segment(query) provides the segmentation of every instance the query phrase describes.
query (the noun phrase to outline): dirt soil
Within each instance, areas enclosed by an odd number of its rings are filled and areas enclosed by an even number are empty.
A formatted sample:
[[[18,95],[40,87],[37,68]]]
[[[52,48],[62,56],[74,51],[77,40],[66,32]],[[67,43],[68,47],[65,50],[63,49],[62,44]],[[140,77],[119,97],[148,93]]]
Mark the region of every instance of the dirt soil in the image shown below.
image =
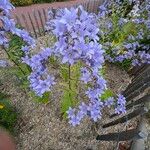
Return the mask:
[[[12,103],[15,107],[19,115],[19,118],[15,128],[17,132],[15,139],[17,144],[18,150],[112,150],[116,148],[116,142],[104,142],[96,141],[96,137],[98,134],[104,134],[120,130],[124,130],[124,125],[120,125],[112,127],[107,128],[105,130],[101,128],[102,125],[109,121],[108,118],[109,113],[112,113],[112,110],[106,108],[103,112],[103,118],[97,123],[98,127],[95,131],[95,126],[93,122],[92,122],[86,117],[79,126],[75,127],[70,126],[67,120],[62,120],[60,112],[60,101],[61,91],[55,91],[49,100],[49,104],[40,104],[36,102],[30,97],[29,97],[25,91],[20,88],[16,77],[11,74],[8,74],[7,71],[2,71],[0,68],[0,81],[2,81],[2,85],[0,88],[1,91],[8,93],[11,97]],[[123,91],[126,88],[130,81],[130,79],[127,73],[118,67],[114,65],[110,64],[106,64],[106,78],[108,82],[108,87],[110,87],[115,93]],[[42,45],[43,37],[38,40],[39,45]],[[0,58],[4,58],[6,56],[1,53]]]

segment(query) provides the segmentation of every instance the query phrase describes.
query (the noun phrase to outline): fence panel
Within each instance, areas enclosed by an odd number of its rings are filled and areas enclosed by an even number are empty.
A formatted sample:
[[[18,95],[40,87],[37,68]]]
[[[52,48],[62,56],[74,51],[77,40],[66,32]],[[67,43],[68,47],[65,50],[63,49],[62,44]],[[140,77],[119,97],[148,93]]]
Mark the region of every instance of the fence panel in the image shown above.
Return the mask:
[[[17,23],[21,28],[25,28],[32,36],[36,38],[40,36],[44,36],[46,33],[45,29],[45,25],[47,21],[48,17],[48,9],[53,9],[52,7],[50,8],[45,9],[43,8],[38,10],[34,10],[30,13],[28,12],[24,14],[15,14],[14,17]],[[78,7],[76,6],[82,5],[86,11],[91,12],[97,13],[99,5],[104,1],[102,0],[85,0],[85,2],[78,3],[74,5],[70,6],[72,5],[67,6],[67,8],[74,7]],[[65,7],[64,5],[62,8]]]
[[[142,65],[141,67],[135,68],[130,71],[130,75],[134,76],[132,82],[123,93],[127,100],[127,111],[131,110],[131,108],[134,108],[131,112],[124,116],[116,119],[117,114],[112,114],[109,119],[113,119],[113,121],[103,125],[103,128],[108,128],[106,127],[114,126],[121,123],[124,123],[138,116],[141,116],[148,111],[146,108],[145,104],[150,101],[150,97],[149,93],[145,93],[141,98],[134,99],[137,97],[141,94],[145,92],[145,90],[149,89],[150,85],[150,66],[148,65]],[[33,36],[36,38],[40,36],[42,36],[46,34],[45,25],[47,21],[48,17],[48,10],[52,10],[54,19],[57,9],[49,8],[47,9],[36,10],[31,13],[22,14],[16,15],[14,17],[21,28],[24,28],[28,30],[31,34]],[[134,139],[138,139],[142,138],[140,135],[140,131],[136,129],[131,130],[119,132],[117,133],[111,133],[104,135],[98,135],[96,139],[98,140],[111,141],[117,140],[121,141]],[[98,9],[103,0],[87,0],[87,1],[73,5],[73,7],[77,7],[79,5],[83,5],[84,9],[89,12],[98,13]],[[72,6],[68,6],[69,9]]]

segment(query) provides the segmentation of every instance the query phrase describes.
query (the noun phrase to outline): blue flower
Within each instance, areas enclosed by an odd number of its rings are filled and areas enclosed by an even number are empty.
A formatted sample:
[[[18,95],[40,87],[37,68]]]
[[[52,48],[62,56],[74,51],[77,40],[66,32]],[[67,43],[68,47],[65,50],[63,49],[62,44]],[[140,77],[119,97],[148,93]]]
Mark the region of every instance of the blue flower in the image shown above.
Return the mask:
[[[126,113],[126,109],[125,104],[126,106],[126,100],[124,96],[120,94],[119,93],[117,100],[117,107],[115,109],[115,113],[119,114]]]
[[[81,71],[82,75],[80,79],[80,80],[84,81],[85,85],[86,84],[90,81],[92,81],[91,76],[91,74],[87,68],[81,68]]]

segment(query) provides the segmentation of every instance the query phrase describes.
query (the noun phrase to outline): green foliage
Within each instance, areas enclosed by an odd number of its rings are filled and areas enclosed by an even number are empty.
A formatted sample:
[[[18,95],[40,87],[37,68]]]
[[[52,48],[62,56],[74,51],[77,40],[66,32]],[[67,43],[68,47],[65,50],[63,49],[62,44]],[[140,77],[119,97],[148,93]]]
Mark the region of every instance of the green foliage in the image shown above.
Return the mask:
[[[7,129],[11,132],[14,132],[14,126],[17,120],[17,115],[14,108],[12,106],[10,102],[9,97],[5,94],[0,92],[0,126],[1,126]]]
[[[44,3],[57,2],[62,2],[66,0],[33,0],[34,3]]]
[[[106,66],[104,64],[100,71],[100,75],[102,75],[104,77],[106,73]]]
[[[69,108],[70,107],[76,106],[75,105],[76,101],[77,103],[76,96],[77,95],[76,92],[69,90],[65,90],[63,94],[63,96],[61,102],[61,113],[62,113],[64,118],[66,118],[67,115],[66,112]]]
[[[25,64],[24,65],[21,61],[21,59],[24,55],[24,54],[21,49],[21,47],[25,44],[22,40],[22,39],[17,36],[13,35],[11,35],[11,39],[9,43],[9,47],[6,49],[5,50],[10,60],[11,61],[13,62],[15,66],[10,68],[9,72],[10,71],[14,74],[15,74],[18,79],[19,83],[20,83],[21,87],[26,88],[27,88],[29,84],[28,85],[28,81],[27,78],[31,71],[30,67]]]
[[[33,0],[11,0],[11,3],[15,6],[23,6],[33,4]]]
[[[40,103],[47,104],[49,102],[51,93],[49,92],[44,93],[42,97],[36,96],[34,92],[30,92],[29,94],[35,102]]]
[[[15,35],[11,35],[10,39],[11,39],[9,43],[9,47],[10,48],[6,49],[10,56],[12,60],[16,62],[17,64],[20,63],[21,63],[21,59],[24,55],[21,49],[21,47],[25,44],[21,38]]]
[[[69,77],[68,70],[68,66],[67,68],[64,64],[63,66],[62,64],[60,72],[61,77],[65,82],[68,81]]]
[[[63,96],[61,100],[61,113],[62,113],[64,118],[66,118],[66,112],[69,108],[70,107],[76,106],[78,102],[78,93],[77,95],[78,91],[78,87],[80,86],[79,83],[80,71],[81,65],[82,64],[78,63],[74,65],[69,68],[69,66],[64,66],[66,65],[61,66],[61,68],[60,73],[63,80],[63,82],[67,82],[68,83],[67,86],[64,87],[63,92]]]
[[[128,37],[130,34],[136,36],[138,32],[139,29],[135,26],[133,22],[128,22],[123,25],[120,27],[118,24],[120,17],[120,15],[119,15],[114,11],[109,17],[112,22],[113,26],[113,27],[111,31],[107,36],[103,37],[103,42],[105,43],[109,41],[109,42],[113,44],[112,45],[109,49],[106,50],[106,53],[110,55],[113,59],[115,56],[114,52],[113,54],[113,49],[117,49],[115,48],[120,47],[119,51],[118,49],[118,54],[121,54],[119,55],[126,53],[126,49],[123,46],[124,42],[126,42],[128,38]],[[131,60],[125,60],[121,63],[114,63],[126,70],[130,69],[131,65]]]
[[[108,99],[109,97],[113,97],[114,95],[114,93],[109,89],[105,90],[105,91],[101,96],[101,100],[104,101]]]
[[[131,68],[131,60],[127,59],[128,60],[123,60],[123,62],[122,63],[116,62],[114,63],[121,68],[122,68],[126,71],[130,70]]]
[[[15,6],[24,6],[33,4],[38,3],[45,3],[58,2],[62,2],[66,0],[11,0],[11,3]]]

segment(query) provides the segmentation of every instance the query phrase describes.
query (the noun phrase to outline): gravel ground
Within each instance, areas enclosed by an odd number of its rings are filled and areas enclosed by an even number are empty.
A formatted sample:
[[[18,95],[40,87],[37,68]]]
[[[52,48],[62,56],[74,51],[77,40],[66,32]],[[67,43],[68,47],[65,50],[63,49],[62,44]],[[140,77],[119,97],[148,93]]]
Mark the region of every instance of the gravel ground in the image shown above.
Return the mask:
[[[6,69],[5,71],[0,70],[0,81],[1,79],[3,84],[0,88],[2,91],[6,92],[11,95],[12,103],[16,108],[19,114],[19,118],[16,127],[17,132],[16,141],[18,150],[113,150],[116,146],[116,142],[100,142],[95,139],[97,134],[104,134],[124,129],[124,125],[120,125],[113,127],[108,128],[104,130],[100,126],[107,122],[108,122],[108,111],[110,114],[112,110],[106,109],[103,112],[103,117],[98,123],[98,127],[95,131],[95,125],[87,117],[83,120],[80,126],[76,127],[72,127],[68,124],[67,120],[62,120],[60,112],[60,103],[61,91],[54,91],[52,96],[50,98],[49,103],[45,104],[40,104],[36,102],[30,97],[26,93],[24,90],[20,89],[19,85],[18,85],[16,77],[10,74],[6,73]],[[122,70],[114,65],[110,64],[106,64],[106,78],[108,82],[108,87],[110,87],[115,93],[123,91],[126,88],[130,81],[130,79],[126,72]],[[43,41],[48,37],[43,37],[38,40],[38,45],[43,45]],[[1,53],[0,57],[4,58],[5,56]]]

